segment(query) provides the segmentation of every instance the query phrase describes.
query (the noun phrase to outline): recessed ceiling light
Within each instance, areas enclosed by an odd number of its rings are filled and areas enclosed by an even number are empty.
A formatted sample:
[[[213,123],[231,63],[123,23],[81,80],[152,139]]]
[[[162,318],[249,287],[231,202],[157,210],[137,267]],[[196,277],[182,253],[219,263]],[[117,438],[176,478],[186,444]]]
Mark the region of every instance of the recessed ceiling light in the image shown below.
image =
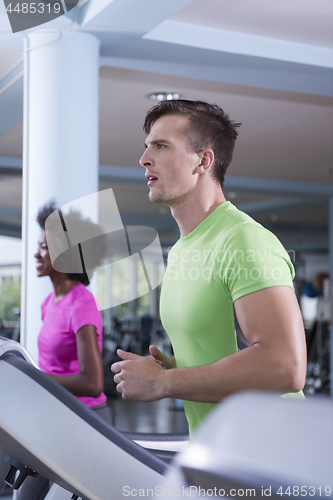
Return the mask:
[[[176,100],[180,98],[180,94],[171,92],[162,91],[160,92],[155,92],[149,95],[149,98],[152,100],[162,101],[163,100]]]
[[[237,197],[235,196],[237,196],[235,192],[229,192],[228,191],[227,196],[229,199],[233,199]]]

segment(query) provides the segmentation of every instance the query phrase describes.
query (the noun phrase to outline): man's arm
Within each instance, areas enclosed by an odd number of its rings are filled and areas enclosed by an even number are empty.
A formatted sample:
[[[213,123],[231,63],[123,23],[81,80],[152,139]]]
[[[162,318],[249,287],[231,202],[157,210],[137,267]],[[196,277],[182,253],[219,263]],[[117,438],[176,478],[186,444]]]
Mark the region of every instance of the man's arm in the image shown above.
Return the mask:
[[[297,392],[303,388],[305,382],[306,366],[306,354],[305,337],[302,318],[294,292],[290,287],[279,286],[269,288],[249,294],[235,301],[234,305],[238,320],[244,335],[251,344],[248,348],[226,357],[212,364],[198,367],[166,370],[150,359],[138,357],[129,353],[123,353],[123,361],[114,364],[111,368],[114,373],[118,391],[122,393],[123,399],[149,401],[160,399],[166,397],[196,401],[217,403],[228,395],[249,389],[273,390],[282,393]]]

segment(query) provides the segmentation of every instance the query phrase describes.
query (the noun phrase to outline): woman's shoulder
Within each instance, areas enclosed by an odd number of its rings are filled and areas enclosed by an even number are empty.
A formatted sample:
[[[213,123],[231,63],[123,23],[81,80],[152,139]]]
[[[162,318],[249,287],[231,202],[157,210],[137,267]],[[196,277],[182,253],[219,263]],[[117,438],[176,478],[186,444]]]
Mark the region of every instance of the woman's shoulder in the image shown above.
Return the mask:
[[[83,305],[84,304],[86,308],[87,307],[95,309],[97,308],[95,299],[93,295],[82,283],[78,283],[78,284],[74,286],[71,290],[71,301],[74,303]]]
[[[94,297],[92,293],[88,290],[87,290],[83,284],[79,284],[72,288],[72,293],[71,302],[69,305],[71,312],[70,316],[71,318],[71,323],[74,333],[78,332],[81,327],[85,325],[91,325],[96,326],[97,334],[101,336],[102,328],[102,317]]]
[[[49,294],[44,300],[41,305],[41,309],[44,310],[48,305],[49,304],[53,302],[54,294],[55,296],[54,292],[53,292]]]

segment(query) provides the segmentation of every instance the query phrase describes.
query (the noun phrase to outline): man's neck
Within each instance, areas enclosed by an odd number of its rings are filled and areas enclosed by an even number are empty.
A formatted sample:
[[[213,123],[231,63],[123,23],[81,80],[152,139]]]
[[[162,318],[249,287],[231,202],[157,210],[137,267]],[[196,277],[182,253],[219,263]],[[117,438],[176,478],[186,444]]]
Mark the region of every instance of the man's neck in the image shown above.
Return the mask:
[[[222,191],[218,189],[215,193],[211,193],[210,197],[193,198],[191,199],[170,207],[172,215],[175,219],[179,227],[181,236],[183,237],[188,235],[222,203],[226,201]]]

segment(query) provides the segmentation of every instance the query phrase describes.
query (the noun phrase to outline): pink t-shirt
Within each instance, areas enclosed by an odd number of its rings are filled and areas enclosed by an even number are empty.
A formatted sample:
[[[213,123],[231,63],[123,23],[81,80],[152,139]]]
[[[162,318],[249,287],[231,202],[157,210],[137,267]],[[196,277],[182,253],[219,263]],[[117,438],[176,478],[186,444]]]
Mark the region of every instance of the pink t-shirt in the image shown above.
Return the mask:
[[[83,284],[77,284],[59,301],[54,304],[54,292],[49,295],[41,305],[43,325],[38,338],[39,358],[39,366],[42,371],[57,375],[66,375],[79,373],[80,369],[77,356],[76,335],[80,328],[86,325],[92,325],[96,327],[99,348],[102,352],[102,320],[101,315],[97,308],[95,300],[92,294],[87,290]],[[89,407],[99,405],[106,401],[106,397],[103,392],[98,398],[86,397],[79,397],[80,400]]]

